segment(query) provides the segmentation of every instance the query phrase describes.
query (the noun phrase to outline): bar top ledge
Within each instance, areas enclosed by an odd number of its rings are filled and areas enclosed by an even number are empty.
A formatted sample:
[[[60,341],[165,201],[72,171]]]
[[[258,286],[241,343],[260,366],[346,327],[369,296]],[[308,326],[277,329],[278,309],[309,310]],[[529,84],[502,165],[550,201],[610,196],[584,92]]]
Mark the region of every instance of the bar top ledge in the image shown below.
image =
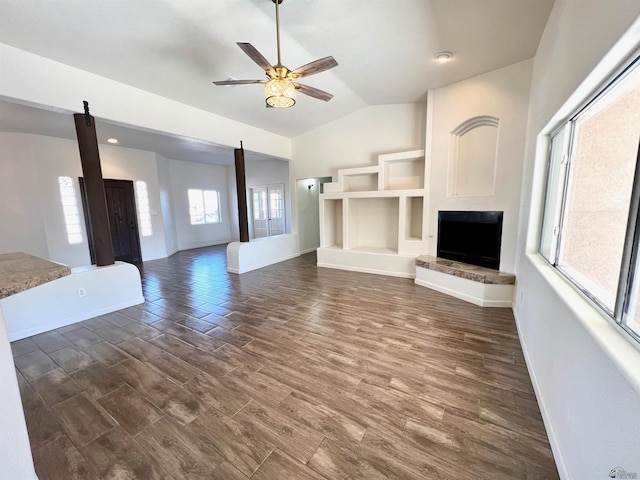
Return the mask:
[[[416,267],[420,267],[459,277],[481,283],[488,284],[497,284],[504,285],[515,284],[515,275],[508,273],[483,267],[467,264],[455,261],[427,255],[417,257],[415,263]]]
[[[21,252],[8,253],[0,254],[0,299],[10,296],[59,278],[69,275],[72,272],[69,266],[64,265]]]

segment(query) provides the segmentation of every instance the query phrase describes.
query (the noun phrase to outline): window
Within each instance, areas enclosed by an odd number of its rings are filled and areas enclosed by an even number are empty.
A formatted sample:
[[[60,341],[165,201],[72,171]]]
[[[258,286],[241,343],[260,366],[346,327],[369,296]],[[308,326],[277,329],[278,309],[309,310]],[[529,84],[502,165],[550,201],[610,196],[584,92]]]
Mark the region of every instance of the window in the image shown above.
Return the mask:
[[[284,184],[277,185],[263,186],[255,186],[250,188],[252,200],[253,220],[253,238],[260,238],[285,234],[284,190]]]
[[[60,176],[59,179],[59,187],[65,222],[67,235],[68,244],[78,244],[82,242],[82,234],[80,220],[80,214],[74,182],[72,178]]]
[[[614,79],[564,125],[551,136],[546,194],[541,232],[539,252],[572,283],[635,337],[640,340],[640,230],[638,226],[638,209],[640,193],[640,178],[638,161],[640,157],[640,58],[637,58],[628,68]]]
[[[189,189],[188,192],[190,219],[192,225],[211,223],[221,223],[219,203],[219,192],[214,190]]]
[[[147,183],[143,181],[135,181],[136,190],[136,194],[138,206],[137,208],[139,220],[140,232],[143,236],[151,236],[153,233],[152,227],[148,193],[147,187]]]

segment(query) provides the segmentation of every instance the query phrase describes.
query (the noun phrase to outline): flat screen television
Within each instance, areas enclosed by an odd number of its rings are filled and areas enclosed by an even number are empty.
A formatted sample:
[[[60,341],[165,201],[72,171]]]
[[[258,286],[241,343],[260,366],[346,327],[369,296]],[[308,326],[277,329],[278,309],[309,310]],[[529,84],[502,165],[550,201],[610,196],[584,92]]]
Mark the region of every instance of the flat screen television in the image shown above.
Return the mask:
[[[494,269],[499,269],[500,259],[503,213],[502,211],[438,211],[438,233],[437,256],[443,258]]]

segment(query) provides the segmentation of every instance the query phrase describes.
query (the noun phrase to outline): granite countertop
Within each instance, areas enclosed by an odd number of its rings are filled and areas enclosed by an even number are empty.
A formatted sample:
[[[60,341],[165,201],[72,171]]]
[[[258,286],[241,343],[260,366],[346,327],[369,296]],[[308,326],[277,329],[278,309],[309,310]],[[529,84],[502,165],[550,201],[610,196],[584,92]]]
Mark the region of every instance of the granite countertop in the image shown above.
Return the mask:
[[[20,252],[0,254],[0,299],[4,298],[70,274],[71,270],[69,266],[64,265]]]
[[[483,267],[467,264],[442,258],[424,255],[417,257],[415,262],[416,266],[440,272],[485,284],[515,284],[515,275],[508,273]]]

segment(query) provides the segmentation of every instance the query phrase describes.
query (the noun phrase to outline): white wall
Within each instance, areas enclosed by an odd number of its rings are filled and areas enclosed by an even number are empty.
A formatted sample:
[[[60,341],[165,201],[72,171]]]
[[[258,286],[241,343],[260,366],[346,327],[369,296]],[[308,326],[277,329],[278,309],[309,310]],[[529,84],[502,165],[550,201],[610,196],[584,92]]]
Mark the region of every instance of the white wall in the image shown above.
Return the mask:
[[[227,188],[228,183],[227,174],[227,168],[223,166],[196,163],[177,160],[169,160],[174,220],[176,226],[178,249],[182,250],[231,242],[230,218]],[[221,223],[191,225],[189,216],[188,189],[200,189],[217,190],[220,194]]]
[[[2,400],[0,404],[0,465],[2,465],[2,473],[4,477],[13,479],[38,480],[34,468],[27,429],[11,349],[7,335],[3,315],[2,306],[0,303],[0,392],[2,392]]]
[[[161,213],[164,231],[164,235],[166,255],[170,256],[178,251],[178,246],[177,235],[173,212],[173,206],[169,160],[158,154],[156,154],[157,167],[160,196]]]
[[[7,133],[0,133],[0,197],[2,205],[0,209],[0,252],[22,251],[40,257],[48,258],[49,254],[40,205],[39,184],[39,173],[37,164],[32,161],[33,156],[31,145],[26,141],[24,136]]]
[[[523,182],[520,234],[516,263],[517,286],[515,311],[520,337],[562,478],[575,480],[607,478],[609,470],[618,466],[640,475],[640,347],[600,314],[536,255],[544,179],[545,143],[536,137],[575,92],[581,95],[596,83],[588,75],[636,19],[634,30],[623,40],[629,50],[640,46],[640,2],[633,0],[586,1],[556,0],[534,61]],[[614,48],[599,68],[606,70],[621,54]],[[587,85],[579,87],[587,77]]]
[[[144,299],[142,291],[140,273],[136,266],[123,262],[116,262],[112,265],[99,267],[91,266],[72,269],[71,274],[10,296],[0,300],[9,341],[15,341],[101,315],[142,303]],[[78,297],[78,288],[83,288],[86,294],[83,298]]]
[[[300,254],[311,252],[320,247],[319,205],[319,196],[322,184],[332,181],[332,177],[321,177],[296,180],[296,188],[297,214]]]
[[[514,272],[519,210],[520,192],[527,117],[529,90],[531,79],[532,61],[528,60],[432,91],[433,121],[427,127],[427,136],[431,135],[431,151],[425,154],[430,161],[428,191],[430,204],[428,215],[429,255],[437,255],[437,223],[439,210],[493,210],[504,211],[500,270]],[[495,193],[491,195],[463,196],[447,196],[447,183],[449,164],[452,156],[451,143],[451,133],[463,122],[477,116],[492,116],[499,119],[496,166]]]

